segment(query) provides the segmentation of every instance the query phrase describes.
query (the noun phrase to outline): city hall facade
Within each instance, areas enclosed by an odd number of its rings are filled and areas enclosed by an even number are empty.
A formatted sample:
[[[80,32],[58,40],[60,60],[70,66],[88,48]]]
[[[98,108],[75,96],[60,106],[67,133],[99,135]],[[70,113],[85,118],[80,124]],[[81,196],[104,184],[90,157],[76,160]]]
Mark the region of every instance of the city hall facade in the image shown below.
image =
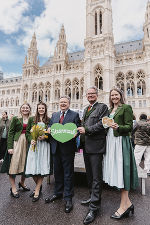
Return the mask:
[[[29,102],[32,107],[32,113],[35,113],[37,103],[40,101],[47,103],[49,113],[55,112],[59,109],[58,100],[61,95],[69,95],[71,98],[71,109],[82,110],[88,104],[86,98],[86,89],[90,86],[98,86],[99,94],[98,100],[104,102],[109,105],[109,92],[112,87],[116,86],[123,90],[125,94],[126,102],[132,106],[135,114],[138,118],[141,113],[145,113],[150,117],[150,2],[147,3],[147,7],[145,13],[145,21],[143,25],[144,36],[142,40],[137,40],[130,42],[114,44],[113,30],[112,25],[112,13],[111,0],[86,0],[86,36],[84,42],[84,50],[78,52],[68,53],[65,29],[62,25],[53,57],[49,58],[45,64],[41,66],[39,65],[37,43],[36,38],[36,34],[33,35],[22,69],[22,76],[8,79],[3,79],[3,73],[0,74],[0,113],[5,110],[10,114],[18,115],[20,106],[25,102]]]

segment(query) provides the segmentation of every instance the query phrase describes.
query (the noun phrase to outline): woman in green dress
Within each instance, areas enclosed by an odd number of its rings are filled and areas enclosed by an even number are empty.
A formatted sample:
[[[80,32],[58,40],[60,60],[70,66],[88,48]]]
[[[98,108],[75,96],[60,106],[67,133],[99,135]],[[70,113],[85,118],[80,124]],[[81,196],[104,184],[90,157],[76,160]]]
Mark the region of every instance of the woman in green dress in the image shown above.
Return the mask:
[[[114,122],[109,125],[110,127],[107,134],[107,138],[106,153],[104,157],[103,180],[111,186],[114,186],[121,190],[121,201],[119,209],[111,216],[111,218],[120,219],[124,217],[129,216],[130,212],[134,213],[134,206],[131,202],[129,198],[129,191],[131,188],[134,189],[138,186],[138,178],[136,165],[133,152],[130,138],[130,134],[132,130],[133,118],[133,113],[132,109],[130,105],[124,104],[124,99],[123,92],[116,88],[115,88],[110,91],[110,115],[109,117],[114,119]]]
[[[11,122],[8,134],[7,147],[8,151],[6,153],[3,164],[1,170],[2,174],[3,173],[7,172],[9,174],[9,178],[11,186],[11,195],[15,198],[19,198],[19,194],[16,187],[15,180],[16,175],[22,175],[21,180],[18,185],[20,189],[21,188],[25,191],[30,191],[30,190],[25,184],[25,179],[24,172],[26,159],[27,149],[26,132],[26,128],[28,123],[28,119],[31,111],[31,107],[27,102],[20,107],[20,110],[21,118],[14,116]]]

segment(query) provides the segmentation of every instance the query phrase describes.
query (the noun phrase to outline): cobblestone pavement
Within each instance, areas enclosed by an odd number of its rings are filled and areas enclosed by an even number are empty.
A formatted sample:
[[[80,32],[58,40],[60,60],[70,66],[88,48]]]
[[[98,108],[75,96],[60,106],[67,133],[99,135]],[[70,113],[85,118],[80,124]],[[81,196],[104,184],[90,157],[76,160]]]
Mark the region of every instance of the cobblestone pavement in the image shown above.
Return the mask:
[[[54,183],[53,176],[51,179],[51,185],[47,184],[47,180],[45,177],[43,184],[43,188],[41,197],[38,202],[32,203],[31,199],[29,196],[29,192],[24,192],[20,190],[20,199],[15,199],[10,196],[10,185],[8,181],[8,176],[4,174],[0,174],[0,225],[49,225],[47,224],[56,225],[81,225],[84,223],[82,221],[88,210],[88,208],[80,205],[80,201],[88,197],[88,191],[85,180],[85,176],[80,174],[76,174],[75,179],[75,195],[73,199],[74,205],[74,209],[69,215],[64,212],[64,200],[59,200],[54,203],[48,204],[44,204],[44,199],[48,196],[53,193],[53,189]],[[119,205],[120,197],[119,191],[105,187],[102,196],[102,204],[101,213],[94,222],[93,225],[150,225],[150,177],[148,177],[146,181],[146,196],[142,196],[140,191],[140,187],[135,191],[130,193],[131,200],[135,206],[135,215],[120,221],[117,221],[110,219],[110,215],[116,210]],[[34,183],[31,177],[26,180],[26,183],[33,191],[34,187]],[[16,182],[19,183],[19,177],[17,177]]]

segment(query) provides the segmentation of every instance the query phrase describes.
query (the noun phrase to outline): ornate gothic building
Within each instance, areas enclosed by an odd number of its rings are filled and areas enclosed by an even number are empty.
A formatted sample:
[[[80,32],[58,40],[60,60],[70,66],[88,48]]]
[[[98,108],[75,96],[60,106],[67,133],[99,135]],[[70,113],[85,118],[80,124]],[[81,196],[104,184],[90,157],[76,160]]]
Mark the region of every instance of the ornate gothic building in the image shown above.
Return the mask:
[[[109,104],[109,91],[113,86],[117,86],[124,91],[127,103],[133,106],[134,113],[138,116],[143,112],[150,116],[150,30],[150,2],[147,3],[147,7],[145,15],[145,22],[143,26],[144,34],[143,39],[125,43],[114,44],[113,30],[112,25],[112,13],[111,0],[86,0],[86,37],[84,41],[85,50],[79,52],[67,53],[67,47],[66,36],[64,26],[62,26],[57,44],[54,52],[54,56],[49,58],[47,62],[41,66],[39,65],[36,35],[33,35],[23,67],[22,77],[3,79],[2,74],[0,74],[0,111],[7,110],[9,114],[12,113],[17,114],[19,111],[19,106],[26,101],[31,104],[33,113],[35,112],[36,104],[41,100],[47,103],[49,113],[51,113],[58,110],[58,100],[61,95],[69,95],[71,98],[71,109],[83,109],[87,104],[85,93],[85,91],[89,86],[96,85],[99,90],[99,100]]]

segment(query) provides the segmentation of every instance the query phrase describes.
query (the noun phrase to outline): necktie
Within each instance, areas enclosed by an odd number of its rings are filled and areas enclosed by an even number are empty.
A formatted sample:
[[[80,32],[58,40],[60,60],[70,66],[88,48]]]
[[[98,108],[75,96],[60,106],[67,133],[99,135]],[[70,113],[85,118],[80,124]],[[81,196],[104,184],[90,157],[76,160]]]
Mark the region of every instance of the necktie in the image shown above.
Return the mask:
[[[64,116],[65,112],[63,112],[60,118],[60,119],[59,123],[63,124],[62,123],[64,119]]]
[[[88,111],[89,112],[91,110],[92,106],[90,105],[89,104]]]

